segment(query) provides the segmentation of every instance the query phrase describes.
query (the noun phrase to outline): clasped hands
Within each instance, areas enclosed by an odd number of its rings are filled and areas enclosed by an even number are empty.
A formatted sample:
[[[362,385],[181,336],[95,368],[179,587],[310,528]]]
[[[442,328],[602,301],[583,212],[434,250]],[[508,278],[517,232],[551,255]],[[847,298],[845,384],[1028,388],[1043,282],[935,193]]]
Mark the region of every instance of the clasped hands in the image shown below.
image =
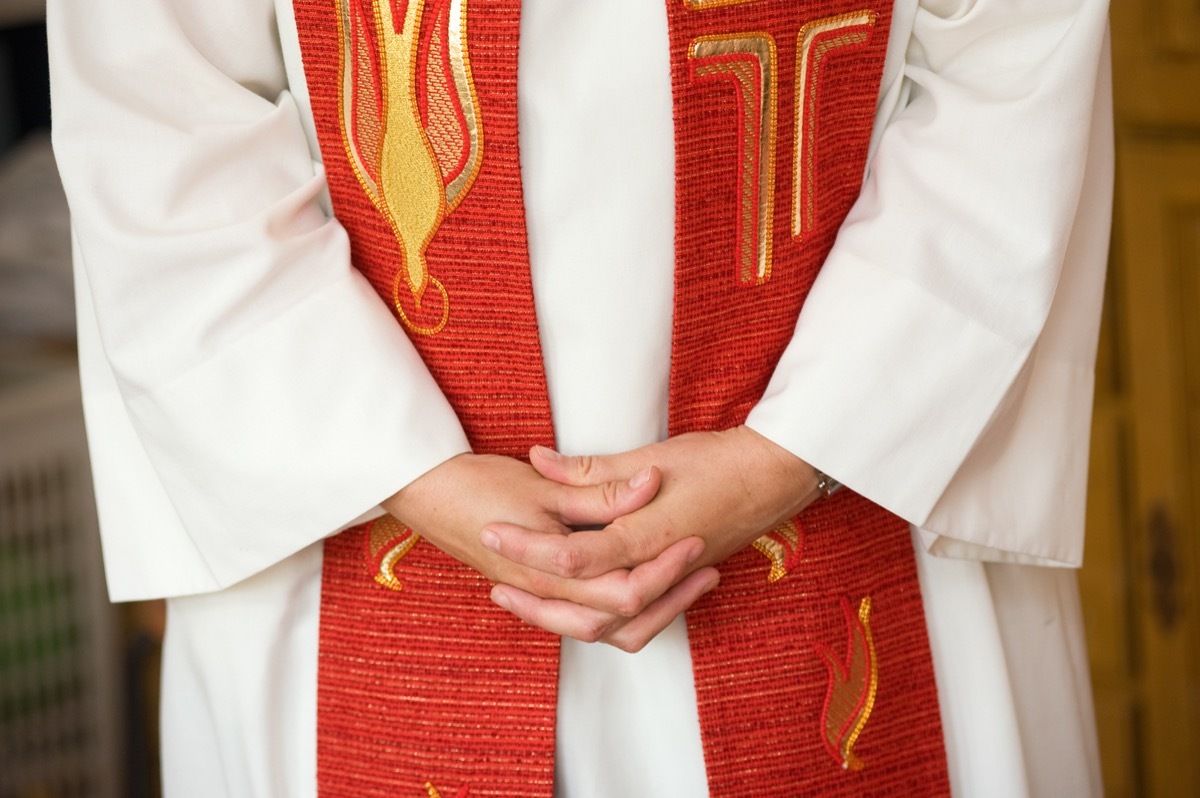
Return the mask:
[[[640,649],[720,580],[716,565],[804,507],[819,495],[815,471],[808,464],[745,426],[718,432],[690,433],[616,455],[569,457],[538,446],[531,450],[529,464],[503,456],[463,454],[442,463],[384,502],[384,507],[445,552],[494,581],[492,600],[527,622],[558,634],[590,642],[601,641],[630,652]]]

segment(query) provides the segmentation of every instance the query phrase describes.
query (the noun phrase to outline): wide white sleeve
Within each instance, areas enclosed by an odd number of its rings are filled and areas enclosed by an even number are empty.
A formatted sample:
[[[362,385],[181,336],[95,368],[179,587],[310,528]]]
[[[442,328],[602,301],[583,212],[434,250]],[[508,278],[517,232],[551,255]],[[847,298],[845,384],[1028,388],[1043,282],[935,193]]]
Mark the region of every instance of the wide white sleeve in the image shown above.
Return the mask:
[[[81,367],[111,595],[123,599],[214,590],[239,581],[342,527],[421,474],[469,446],[454,413],[387,307],[351,265],[345,231],[322,210],[323,172],[310,151],[296,103],[288,91],[271,0],[51,0],[48,7],[55,149],[71,208],[77,258]]]
[[[919,5],[913,18],[897,106],[878,140],[861,195],[848,217],[799,319],[793,339],[748,425],[913,524],[935,554],[1071,565],[1080,563],[1093,371],[1111,207],[1112,153],[1106,3],[1093,0],[930,0]]]

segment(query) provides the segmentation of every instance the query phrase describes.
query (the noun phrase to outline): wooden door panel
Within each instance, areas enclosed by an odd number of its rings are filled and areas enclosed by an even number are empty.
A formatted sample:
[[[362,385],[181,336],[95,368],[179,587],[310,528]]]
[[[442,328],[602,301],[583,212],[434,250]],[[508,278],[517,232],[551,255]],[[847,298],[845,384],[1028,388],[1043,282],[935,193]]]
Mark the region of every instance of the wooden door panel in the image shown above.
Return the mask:
[[[1196,535],[1200,527],[1200,4],[1193,0],[1114,0],[1112,7],[1117,174],[1113,255],[1099,356],[1088,517],[1088,552],[1081,578],[1106,789],[1111,797],[1200,795],[1200,688],[1200,616],[1196,605],[1200,568]]]
[[[1145,770],[1139,780],[1148,795],[1195,795],[1200,793],[1198,762],[1192,753],[1200,742],[1194,694],[1200,678],[1195,657],[1200,637],[1196,607],[1196,490],[1200,476],[1200,452],[1192,443],[1200,440],[1200,298],[1196,259],[1200,216],[1200,141],[1139,137],[1124,142],[1118,154],[1118,222],[1121,232],[1117,261],[1124,288],[1124,302],[1117,309],[1125,314],[1133,423],[1133,519],[1130,527],[1133,623],[1131,680],[1137,700],[1135,738]]]

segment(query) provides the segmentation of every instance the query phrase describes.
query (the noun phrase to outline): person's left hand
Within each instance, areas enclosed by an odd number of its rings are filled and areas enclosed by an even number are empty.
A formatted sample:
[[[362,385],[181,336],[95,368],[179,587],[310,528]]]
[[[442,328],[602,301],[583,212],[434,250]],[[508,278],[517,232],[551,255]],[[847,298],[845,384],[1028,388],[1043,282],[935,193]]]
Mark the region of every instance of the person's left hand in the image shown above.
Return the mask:
[[[705,539],[704,553],[692,566],[693,570],[719,563],[770,529],[799,512],[819,495],[816,473],[811,466],[745,426],[720,432],[691,433],[616,455],[568,457],[537,446],[531,452],[531,465],[547,478],[569,485],[596,485],[624,479],[651,465],[661,470],[662,481],[657,495],[650,503],[598,530],[586,530],[563,536],[544,536],[511,524],[489,524],[480,535],[485,546],[516,563],[565,578],[587,578],[648,562],[676,541],[693,536]],[[540,598],[510,585],[496,585],[492,599],[526,621],[567,636],[608,642],[627,650],[638,650],[674,618],[651,624],[639,619],[632,634],[625,627],[644,610],[635,594],[608,606],[592,607]],[[609,620],[598,624],[597,612]]]

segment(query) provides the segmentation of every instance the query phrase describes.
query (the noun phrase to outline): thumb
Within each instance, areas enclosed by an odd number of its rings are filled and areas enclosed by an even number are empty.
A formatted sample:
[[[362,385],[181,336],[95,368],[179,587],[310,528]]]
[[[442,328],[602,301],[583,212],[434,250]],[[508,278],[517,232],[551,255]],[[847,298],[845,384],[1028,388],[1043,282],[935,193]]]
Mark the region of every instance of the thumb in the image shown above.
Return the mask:
[[[646,466],[630,452],[620,454],[569,456],[543,446],[533,446],[530,451],[530,464],[543,477],[565,485],[588,486],[631,479]]]
[[[651,466],[639,470],[630,479],[608,481],[590,485],[558,485],[554,491],[554,507],[562,523],[568,526],[607,525],[617,518],[640,509],[653,499],[661,486],[661,473],[658,468]]]

